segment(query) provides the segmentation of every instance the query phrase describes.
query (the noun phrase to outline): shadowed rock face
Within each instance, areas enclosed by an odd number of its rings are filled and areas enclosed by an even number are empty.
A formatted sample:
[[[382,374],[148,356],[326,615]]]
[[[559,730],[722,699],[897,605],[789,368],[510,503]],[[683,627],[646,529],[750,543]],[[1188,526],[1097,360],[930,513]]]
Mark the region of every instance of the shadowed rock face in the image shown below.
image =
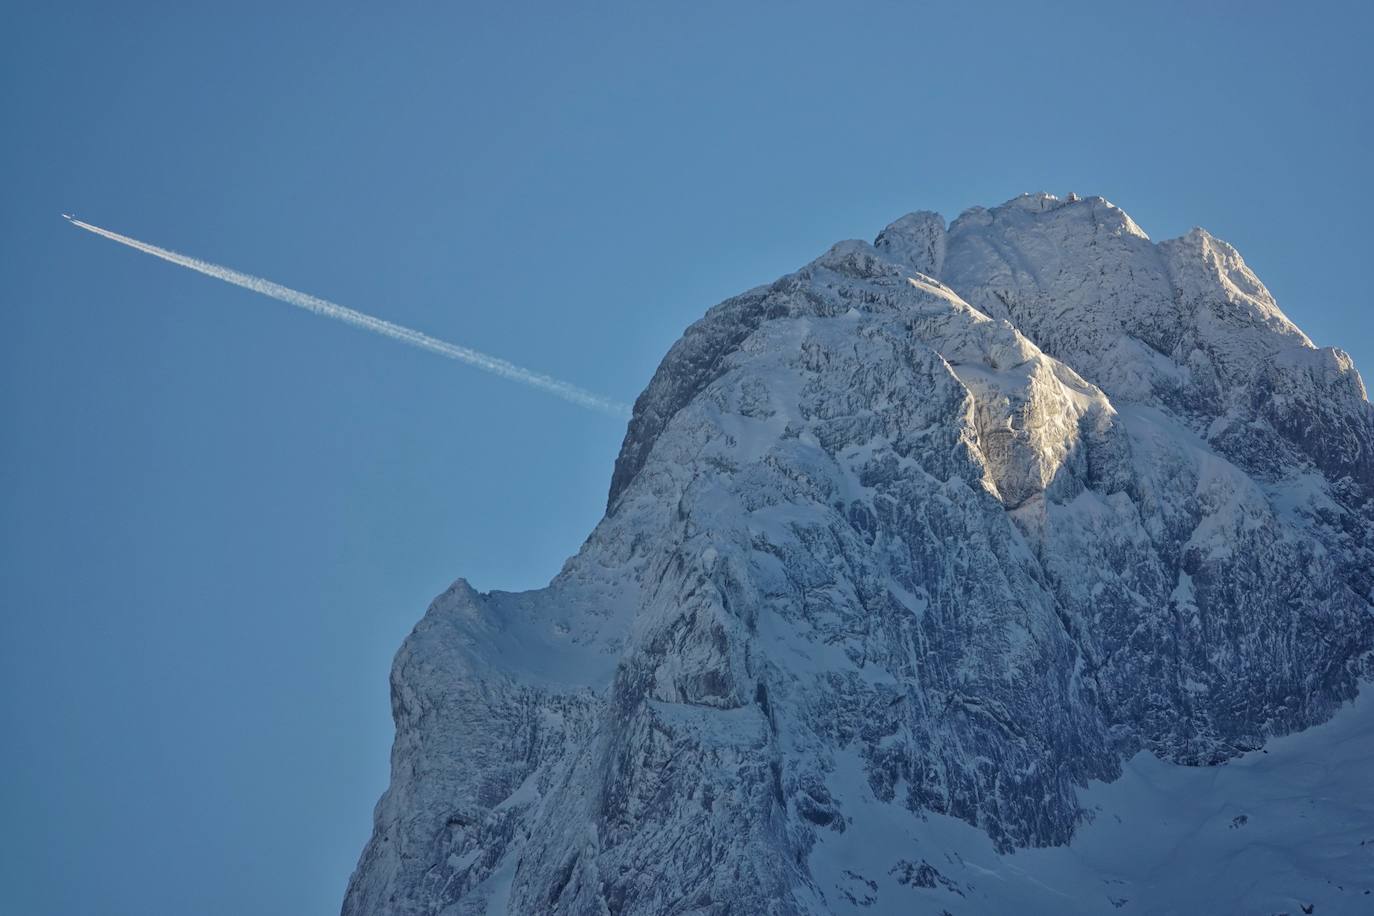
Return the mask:
[[[1286,318],[1234,249],[1200,230],[1157,245],[1107,200],[1028,196],[945,223],[934,213],[904,216],[869,244],[845,241],[796,273],[715,306],[674,345],[637,403],[613,476],[607,515],[551,585],[535,592],[478,594],[461,581],[437,599],[398,653],[391,680],[396,728],[392,779],[345,901],[344,913],[792,914],[833,912],[835,894],[812,879],[826,833],[849,830],[871,804],[952,815],[984,830],[1001,849],[1067,843],[1082,818],[1076,790],[1089,779],[1114,779],[1124,758],[1143,748],[1175,762],[1210,765],[1327,718],[1369,677],[1374,625],[1374,412],[1347,355],[1316,347]]]

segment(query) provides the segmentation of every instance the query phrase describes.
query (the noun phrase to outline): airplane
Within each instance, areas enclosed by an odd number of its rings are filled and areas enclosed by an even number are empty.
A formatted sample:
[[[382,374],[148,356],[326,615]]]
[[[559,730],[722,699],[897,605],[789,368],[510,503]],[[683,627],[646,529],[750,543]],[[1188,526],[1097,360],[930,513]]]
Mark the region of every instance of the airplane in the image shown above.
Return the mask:
[[[70,221],[75,219],[74,214],[64,213],[63,212],[62,216],[66,219]]]

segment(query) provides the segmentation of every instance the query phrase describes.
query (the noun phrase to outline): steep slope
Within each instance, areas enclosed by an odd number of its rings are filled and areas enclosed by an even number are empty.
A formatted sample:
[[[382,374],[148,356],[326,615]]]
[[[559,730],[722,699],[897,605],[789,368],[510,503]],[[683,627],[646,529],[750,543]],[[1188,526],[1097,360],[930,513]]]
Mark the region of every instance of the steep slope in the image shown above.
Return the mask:
[[[1355,368],[1341,351],[1316,349],[1287,319],[1233,249],[1200,231],[1157,245],[1107,201],[1034,195],[963,215],[948,228],[936,214],[909,214],[868,243],[843,242],[798,272],[715,306],[673,346],[636,406],[613,476],[606,518],[545,590],[479,595],[461,581],[434,603],[398,655],[391,680],[397,730],[392,779],[346,899],[345,913],[810,913],[911,910],[886,884],[948,890],[931,848],[909,849],[927,823],[962,823],[999,853],[1068,843],[1085,821],[1084,786],[1115,780],[1142,749],[1176,764],[1219,764],[1280,735],[1321,723],[1355,695],[1374,651],[1374,416]]]

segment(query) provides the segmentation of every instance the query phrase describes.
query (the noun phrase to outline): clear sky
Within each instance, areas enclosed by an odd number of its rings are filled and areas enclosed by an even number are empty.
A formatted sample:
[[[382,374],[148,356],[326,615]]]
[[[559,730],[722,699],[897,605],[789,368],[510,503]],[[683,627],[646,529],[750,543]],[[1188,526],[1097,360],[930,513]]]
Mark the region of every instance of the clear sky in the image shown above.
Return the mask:
[[[70,227],[61,212],[319,295],[631,401],[680,331],[715,301],[798,267],[839,239],[871,236],[909,209],[956,213],[1032,190],[1106,195],[1158,240],[1201,225],[1237,245],[1286,310],[1318,343],[1339,345],[1374,372],[1369,263],[1374,243],[1369,15],[1360,4],[1166,3],[1039,5],[848,3],[540,4],[61,4],[18,1],[0,12],[0,537],[0,811],[0,913],[160,915],[335,914],[388,774],[390,658],[431,597],[461,574],[482,589],[543,585],[599,519],[624,422],[163,263]]]

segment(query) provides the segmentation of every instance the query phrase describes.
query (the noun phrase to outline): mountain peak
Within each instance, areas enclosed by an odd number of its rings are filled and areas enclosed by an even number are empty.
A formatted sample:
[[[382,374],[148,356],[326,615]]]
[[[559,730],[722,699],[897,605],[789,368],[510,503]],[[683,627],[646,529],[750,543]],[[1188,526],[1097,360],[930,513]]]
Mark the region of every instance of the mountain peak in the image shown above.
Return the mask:
[[[347,916],[385,912],[649,914],[684,911],[763,914],[900,913],[959,897],[960,912],[1042,911],[1060,912],[1067,897],[998,864],[1015,848],[1066,845],[1090,819],[1086,784],[1133,778],[1144,750],[1162,767],[1216,765],[1329,719],[1374,671],[1374,412],[1348,356],[1310,345],[1231,246],[1199,231],[1157,245],[1105,198],[1035,194],[945,220],[920,210],[890,223],[872,242],[843,241],[795,272],[715,305],[673,345],[636,403],[613,474],[606,515],[549,587],[519,594],[476,592],[461,581],[434,603],[398,655],[393,673],[394,773],[344,906]],[[1155,875],[1119,866],[1105,879],[1143,911],[1170,911]],[[1319,890],[1349,880],[1331,857],[1308,857],[1284,879]],[[1205,910],[1270,880],[1261,863],[1240,888],[1201,888]],[[1188,836],[1216,839],[1209,823],[1189,822]]]

